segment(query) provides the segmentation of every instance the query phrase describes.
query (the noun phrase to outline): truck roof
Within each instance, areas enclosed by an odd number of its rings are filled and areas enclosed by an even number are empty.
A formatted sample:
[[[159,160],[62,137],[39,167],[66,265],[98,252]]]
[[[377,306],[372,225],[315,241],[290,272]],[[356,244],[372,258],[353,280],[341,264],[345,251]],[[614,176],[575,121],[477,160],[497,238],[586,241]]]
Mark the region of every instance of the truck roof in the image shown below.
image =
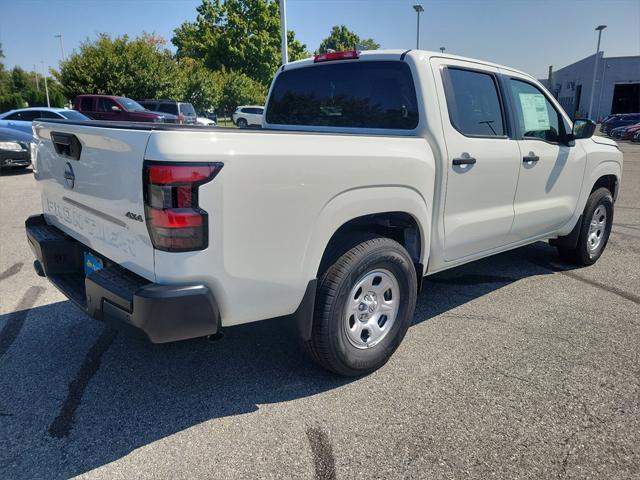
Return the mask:
[[[441,58],[447,58],[475,63],[479,64],[507,70],[534,78],[529,74],[513,68],[491,62],[473,58],[426,50],[410,49],[382,49],[380,50],[367,50],[359,52],[360,59],[373,60],[398,60],[402,55],[415,56],[425,55],[428,58],[436,57]],[[304,59],[288,63],[284,68],[285,69],[305,67],[315,65],[314,60],[314,56]],[[342,61],[356,61],[354,60],[339,60]]]

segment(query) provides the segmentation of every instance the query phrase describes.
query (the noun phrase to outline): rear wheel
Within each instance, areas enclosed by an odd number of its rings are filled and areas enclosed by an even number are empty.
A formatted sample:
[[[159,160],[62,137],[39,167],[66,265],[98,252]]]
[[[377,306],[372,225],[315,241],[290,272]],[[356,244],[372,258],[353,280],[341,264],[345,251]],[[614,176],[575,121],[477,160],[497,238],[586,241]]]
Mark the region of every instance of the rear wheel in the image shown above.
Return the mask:
[[[582,223],[577,244],[575,248],[570,248],[559,246],[558,249],[560,256],[567,261],[580,265],[587,266],[594,264],[601,256],[605,248],[609,238],[613,222],[613,199],[610,191],[605,188],[599,188],[591,194],[586,204],[582,218]]]
[[[242,118],[239,118],[236,123],[239,128],[246,128],[248,124],[246,119]]]
[[[387,238],[369,236],[362,239],[352,248],[332,262],[321,275],[316,296],[316,304],[311,339],[305,343],[306,350],[317,363],[326,369],[345,376],[357,376],[369,373],[383,366],[402,341],[412,320],[417,294],[417,280],[414,265],[408,253],[399,243]]]

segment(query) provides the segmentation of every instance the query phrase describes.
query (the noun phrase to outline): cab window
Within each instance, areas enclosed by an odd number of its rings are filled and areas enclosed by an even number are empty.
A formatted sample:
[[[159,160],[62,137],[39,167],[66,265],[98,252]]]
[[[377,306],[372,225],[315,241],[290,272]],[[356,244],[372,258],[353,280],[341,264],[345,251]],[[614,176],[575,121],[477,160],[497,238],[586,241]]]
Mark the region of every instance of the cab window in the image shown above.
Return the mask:
[[[99,98],[98,100],[97,111],[100,112],[111,112],[112,107],[117,105],[114,101],[108,98]]]
[[[454,68],[447,68],[446,95],[451,123],[459,132],[466,136],[501,137],[505,135],[505,126],[500,99],[494,76],[490,74],[477,71]]]
[[[515,111],[515,117],[521,133],[524,138],[535,138],[554,143],[560,142],[565,132],[561,115],[550,102],[540,89],[526,82],[514,79],[510,79],[509,83]]]
[[[94,111],[93,102],[94,99],[91,97],[85,97],[81,99],[80,110],[83,111]]]
[[[410,68],[404,61],[356,61],[354,62],[329,62],[311,67],[285,70],[276,77],[266,112],[267,122],[271,124],[303,126],[310,126],[408,130],[416,128],[418,124],[418,107],[415,88]]]

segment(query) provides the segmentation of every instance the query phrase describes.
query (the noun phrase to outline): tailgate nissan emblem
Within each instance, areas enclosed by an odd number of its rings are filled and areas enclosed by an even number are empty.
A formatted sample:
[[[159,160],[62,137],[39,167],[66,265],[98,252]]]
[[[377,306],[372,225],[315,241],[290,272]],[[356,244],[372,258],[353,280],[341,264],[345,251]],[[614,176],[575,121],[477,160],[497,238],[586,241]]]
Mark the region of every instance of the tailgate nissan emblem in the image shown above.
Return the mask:
[[[65,184],[67,188],[72,189],[74,188],[75,179],[75,175],[72,166],[68,161],[65,166],[64,174]]]

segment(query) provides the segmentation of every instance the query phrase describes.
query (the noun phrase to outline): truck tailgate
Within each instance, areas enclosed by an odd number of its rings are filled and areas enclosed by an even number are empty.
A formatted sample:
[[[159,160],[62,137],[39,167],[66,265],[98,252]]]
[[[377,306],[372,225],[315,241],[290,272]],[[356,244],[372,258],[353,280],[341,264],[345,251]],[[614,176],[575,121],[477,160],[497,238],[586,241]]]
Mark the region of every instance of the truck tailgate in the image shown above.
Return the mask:
[[[59,228],[97,253],[154,282],[154,252],[144,218],[143,184],[142,180],[144,155],[150,131],[121,128],[100,128],[72,124],[36,122],[34,131],[39,140],[37,156],[37,176],[42,192],[43,212],[48,223]]]

